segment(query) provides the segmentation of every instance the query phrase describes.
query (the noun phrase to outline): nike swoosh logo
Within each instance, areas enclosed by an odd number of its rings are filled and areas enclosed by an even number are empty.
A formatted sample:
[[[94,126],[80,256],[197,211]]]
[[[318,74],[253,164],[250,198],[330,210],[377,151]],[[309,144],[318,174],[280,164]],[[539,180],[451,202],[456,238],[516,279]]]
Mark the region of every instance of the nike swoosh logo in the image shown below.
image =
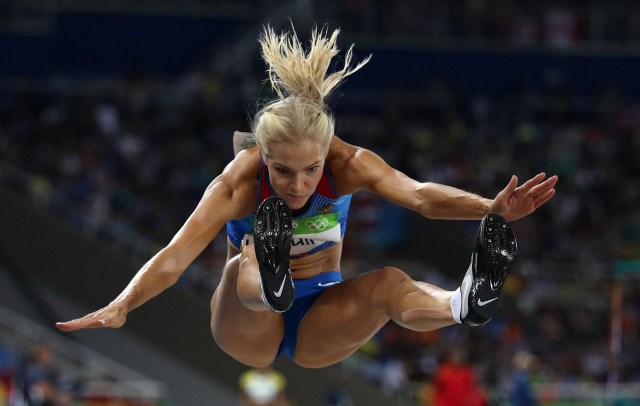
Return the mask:
[[[326,287],[334,285],[340,283],[339,281],[331,281],[333,282],[322,283],[324,282],[319,282],[318,285],[320,287]]]
[[[279,298],[282,295],[285,282],[286,282],[286,276],[283,280],[281,285],[278,291],[275,291],[273,292],[275,296]]]
[[[494,301],[499,299],[499,297],[495,297],[495,298],[485,301],[482,301],[480,298],[478,301],[478,306],[484,306]]]

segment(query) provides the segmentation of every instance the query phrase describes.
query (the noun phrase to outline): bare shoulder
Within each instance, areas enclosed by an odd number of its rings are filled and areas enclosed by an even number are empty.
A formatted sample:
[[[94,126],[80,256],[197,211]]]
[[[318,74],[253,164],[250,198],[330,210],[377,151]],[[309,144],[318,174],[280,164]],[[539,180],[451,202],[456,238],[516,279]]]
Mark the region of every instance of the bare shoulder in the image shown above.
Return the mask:
[[[246,182],[257,181],[257,177],[259,172],[260,160],[260,154],[257,146],[253,146],[237,153],[233,160],[229,162],[219,177],[230,185],[233,186],[238,186]]]
[[[378,175],[379,171],[387,167],[384,161],[376,154],[368,149],[350,144],[335,136],[332,139],[327,159],[327,163],[331,171],[334,184],[339,194],[341,195],[354,193],[359,190],[370,186]]]
[[[207,192],[214,193],[214,191],[227,194],[232,201],[237,211],[234,217],[242,217],[250,214],[255,206],[257,198],[258,182],[258,178],[260,163],[260,154],[256,146],[240,151],[235,157],[224,169],[222,173],[215,178],[208,187]]]

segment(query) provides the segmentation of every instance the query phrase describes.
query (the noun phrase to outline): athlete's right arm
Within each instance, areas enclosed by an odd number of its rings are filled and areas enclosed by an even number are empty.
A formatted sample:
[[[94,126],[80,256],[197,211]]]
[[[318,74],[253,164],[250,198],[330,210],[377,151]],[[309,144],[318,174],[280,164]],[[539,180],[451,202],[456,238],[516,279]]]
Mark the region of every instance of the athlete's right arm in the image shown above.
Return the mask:
[[[198,205],[181,228],[166,247],[161,250],[143,266],[117,298],[105,307],[78,319],[55,324],[61,331],[69,331],[86,328],[121,327],[125,322],[128,313],[175,284],[185,270],[215,237],[227,221],[249,214],[255,204],[256,185],[251,181],[251,177],[243,176],[245,172],[253,172],[247,162],[239,162],[238,156],[208,187]]]

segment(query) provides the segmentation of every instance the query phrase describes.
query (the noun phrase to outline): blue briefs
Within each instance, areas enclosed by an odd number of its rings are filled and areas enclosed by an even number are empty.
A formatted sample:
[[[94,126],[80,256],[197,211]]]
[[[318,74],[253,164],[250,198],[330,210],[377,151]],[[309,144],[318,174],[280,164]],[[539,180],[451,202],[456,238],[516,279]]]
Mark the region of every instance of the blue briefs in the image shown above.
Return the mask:
[[[297,331],[300,323],[319,295],[327,288],[342,281],[342,277],[339,271],[321,273],[314,277],[307,279],[293,280],[295,291],[294,301],[292,305],[286,312],[282,313],[284,320],[284,336],[279,348],[278,355],[283,354],[293,359],[297,341]]]

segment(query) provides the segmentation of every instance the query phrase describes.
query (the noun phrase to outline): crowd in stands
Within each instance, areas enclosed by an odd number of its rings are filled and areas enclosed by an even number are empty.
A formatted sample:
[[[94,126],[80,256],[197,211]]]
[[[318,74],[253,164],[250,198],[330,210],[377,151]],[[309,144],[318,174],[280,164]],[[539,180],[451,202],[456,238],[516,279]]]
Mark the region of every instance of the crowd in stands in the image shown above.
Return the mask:
[[[9,330],[3,327],[0,343],[0,405],[5,406],[107,406],[111,405],[134,406],[154,406],[159,404],[159,399],[122,395],[108,389],[115,381],[110,384],[97,384],[92,383],[98,375],[91,376],[84,371],[82,367],[71,365],[70,360],[56,350],[53,345],[43,341],[31,340],[24,342],[16,343]]]
[[[16,353],[14,349],[4,343],[0,343],[0,379],[2,383],[0,390],[0,404],[7,405],[18,404],[17,398],[25,404],[42,405],[65,405],[70,404],[68,394],[73,389],[68,386],[62,384],[59,374],[52,365],[52,348],[44,343],[36,343],[22,356]]]
[[[456,326],[429,333],[412,332],[389,323],[359,354],[370,361],[358,373],[397,397],[409,392],[419,399],[436,399],[438,370],[451,347],[464,348],[465,361],[473,366],[479,396],[488,401],[509,395],[511,382],[522,384],[523,370],[533,387],[540,383],[607,382],[610,372],[611,288],[618,283],[624,284],[624,304],[620,315],[622,356],[616,361],[619,381],[640,383],[640,299],[639,279],[616,280],[616,264],[640,258],[640,95],[629,97],[618,89],[604,86],[587,95],[574,95],[557,81],[541,88],[513,88],[495,98],[459,93],[446,78],[435,78],[416,90],[426,102],[412,106],[389,103],[378,111],[359,110],[356,105],[341,107],[337,133],[347,141],[370,148],[414,178],[449,184],[490,197],[505,186],[512,173],[524,180],[540,171],[559,175],[558,193],[546,207],[512,225],[520,243],[519,262],[505,287],[501,313],[485,327],[472,329]],[[119,223],[122,234],[139,233],[154,242],[156,249],[167,243],[195,206],[207,185],[233,156],[231,137],[234,130],[248,131],[247,121],[261,92],[259,74],[228,78],[198,69],[170,82],[151,82],[143,74],[124,77],[107,90],[97,92],[87,82],[74,89],[0,93],[0,161],[22,170],[31,177],[26,191],[39,204],[64,213],[69,220],[98,238],[106,238],[108,224]],[[348,19],[365,9],[371,19],[358,19],[363,31],[418,33],[435,36],[510,38],[515,42],[537,43],[545,38],[560,47],[586,40],[640,40],[639,6],[632,2],[607,2],[608,17],[599,15],[599,2],[535,2],[465,0],[462,8],[457,1],[351,1],[339,11]],[[419,244],[405,237],[420,234],[416,222],[397,222],[398,229],[385,228],[378,215],[399,215],[373,196],[355,197],[344,254],[365,270],[372,246],[389,261],[422,258]],[[188,272],[182,283],[207,298],[215,287],[226,256],[226,242],[222,234],[199,259],[199,271]],[[425,264],[419,277],[454,290],[459,281],[449,273]],[[478,224],[461,221],[450,226],[472,239]],[[588,98],[587,108],[577,111],[568,106],[575,97]],[[433,16],[433,21],[413,21],[407,8]],[[69,202],[80,205],[87,216],[75,216],[68,211]],[[412,249],[394,250],[401,245]]]
[[[402,0],[390,2],[382,0],[352,0],[347,2],[313,2],[313,9],[317,14],[330,20],[334,18],[352,32],[412,42],[428,41],[453,43],[460,42],[497,41],[504,42],[516,47],[548,47],[556,49],[565,49],[583,45],[612,45],[638,42],[640,38],[638,23],[640,16],[640,5],[630,1],[579,1],[565,0],[561,1],[509,0],[494,1],[476,0],[466,0],[454,2],[443,0],[422,1],[418,0]]]
[[[637,43],[640,39],[640,5],[632,1],[591,0],[587,1],[567,0],[502,0],[498,1],[478,0],[464,0],[453,2],[442,0],[399,0],[395,1],[375,0],[323,1],[319,0],[299,0],[289,2],[298,18],[316,22],[329,22],[355,34],[376,37],[376,40],[405,42],[405,44],[431,42],[446,44],[500,42],[520,48],[547,47],[564,50],[585,45],[595,48],[607,47]],[[246,13],[250,10],[257,15],[263,15],[276,10],[287,3],[278,1],[226,0],[211,2],[204,0],[151,0],[133,5],[121,0],[102,5],[105,11],[117,12],[118,7],[131,11],[153,11],[154,7],[166,13],[193,13],[196,9],[206,14],[225,13]],[[40,19],[52,10],[83,10],[83,4],[71,2],[52,2],[43,8],[41,4],[12,0],[2,0],[0,5],[0,29],[13,27],[14,23]],[[86,10],[99,11],[102,6],[91,4]]]

